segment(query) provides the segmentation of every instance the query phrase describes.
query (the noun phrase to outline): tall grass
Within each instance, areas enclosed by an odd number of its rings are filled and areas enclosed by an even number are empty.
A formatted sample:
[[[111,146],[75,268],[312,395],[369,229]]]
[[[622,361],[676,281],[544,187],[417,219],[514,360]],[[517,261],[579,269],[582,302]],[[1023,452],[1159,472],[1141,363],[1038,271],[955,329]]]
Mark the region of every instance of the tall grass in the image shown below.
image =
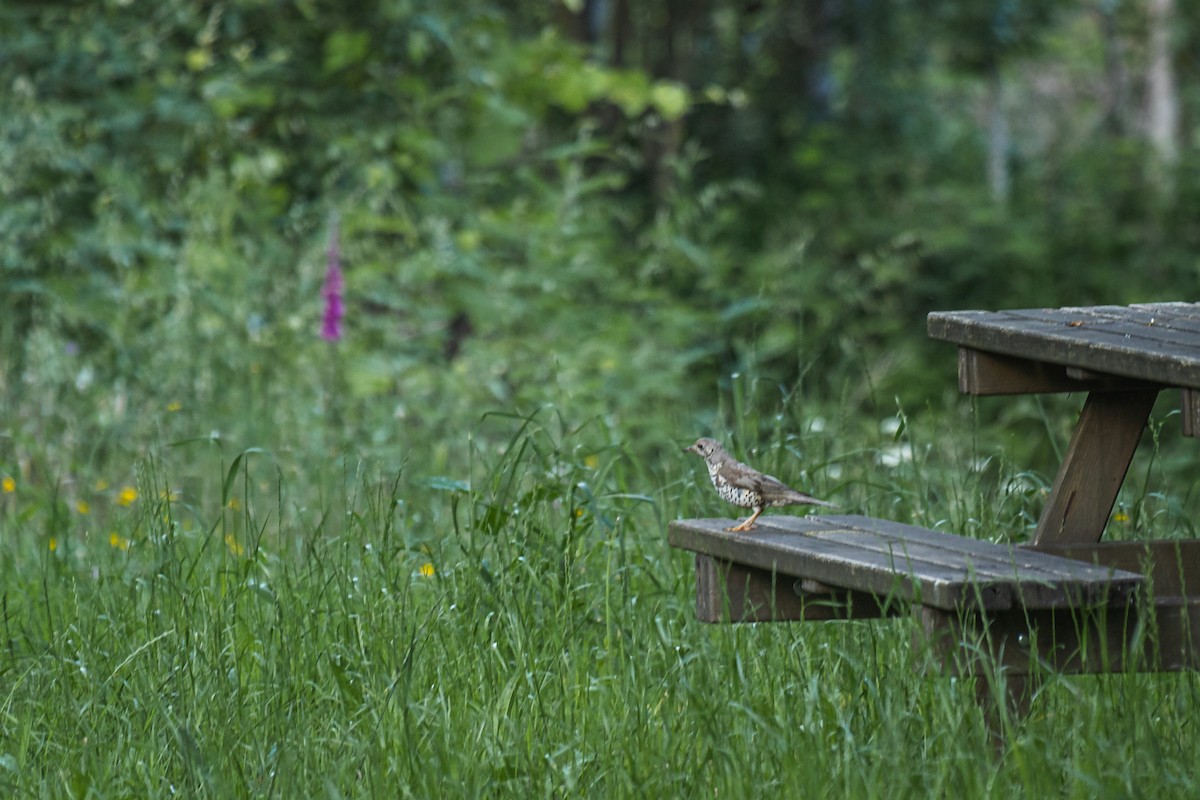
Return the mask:
[[[759,796],[773,792],[809,796],[1195,796],[1200,685],[1194,676],[1124,675],[1102,678],[1049,678],[1028,719],[1015,723],[997,759],[969,681],[925,676],[910,645],[911,621],[709,626],[693,618],[691,558],[664,545],[667,518],[723,512],[691,464],[675,453],[640,457],[599,421],[577,426],[550,409],[530,416],[490,416],[468,440],[461,474],[409,476],[413,464],[309,459],[300,465],[252,448],[230,454],[210,439],[152,448],[139,463],[136,502],[80,517],[52,495],[34,496],[25,485],[4,496],[0,607],[0,790],[9,795],[53,797],[202,796],[210,797]],[[1002,537],[1002,527],[1025,518],[1022,496],[1006,499],[1014,478],[991,466],[971,473],[957,454],[926,446],[934,428],[905,417],[880,434],[833,426],[790,439],[786,404],[777,428],[759,419],[754,439],[734,426],[735,441],[790,480],[798,476],[796,454],[808,456],[807,484],[855,508],[955,526],[974,523],[973,535]],[[49,546],[48,530],[76,530]]]

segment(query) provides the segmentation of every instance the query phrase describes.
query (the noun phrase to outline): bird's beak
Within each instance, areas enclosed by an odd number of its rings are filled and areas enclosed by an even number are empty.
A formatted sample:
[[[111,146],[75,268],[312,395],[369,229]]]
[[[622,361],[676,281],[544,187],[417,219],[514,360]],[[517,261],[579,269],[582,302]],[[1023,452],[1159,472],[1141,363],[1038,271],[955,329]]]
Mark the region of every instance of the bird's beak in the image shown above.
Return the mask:
[[[683,452],[690,453],[698,453],[694,444],[688,447],[683,448]]]

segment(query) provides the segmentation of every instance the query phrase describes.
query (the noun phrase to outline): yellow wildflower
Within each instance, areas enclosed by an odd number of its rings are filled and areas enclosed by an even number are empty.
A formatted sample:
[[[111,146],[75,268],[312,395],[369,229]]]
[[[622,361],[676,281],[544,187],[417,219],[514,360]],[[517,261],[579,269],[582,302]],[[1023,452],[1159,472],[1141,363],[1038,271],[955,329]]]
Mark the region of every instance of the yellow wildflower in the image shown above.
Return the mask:
[[[127,551],[130,544],[130,540],[121,536],[115,531],[110,533],[109,542],[112,547],[123,551]]]
[[[232,554],[239,557],[243,555],[245,551],[243,545],[237,541],[233,534],[227,534],[224,539],[225,543]]]
[[[227,506],[229,509],[236,510],[240,508],[240,502],[237,497],[231,497],[227,503]]]
[[[590,454],[584,458],[584,465],[591,469],[595,469],[599,465],[600,459],[598,455],[594,454]]]
[[[138,496],[137,490],[131,486],[124,486],[121,490],[117,498],[117,503],[122,506],[127,507],[131,505],[136,500]]]
[[[13,493],[16,488],[16,481],[10,476],[5,475],[0,482],[0,489],[5,493]]]
[[[1129,520],[1129,515],[1124,511],[1118,511],[1113,517],[1113,521],[1120,523],[1127,523]]]
[[[48,548],[51,552],[55,552],[58,546],[57,537],[51,536],[48,541]]]
[[[172,401],[166,406],[167,412],[179,412],[182,408],[182,403],[178,401]]]
[[[435,573],[435,568],[432,563],[426,562],[419,567],[418,574],[423,577],[432,577]]]
[[[77,500],[76,507],[77,512],[83,515],[86,515],[90,513],[90,507],[89,503],[85,500]]]
[[[102,479],[98,479],[94,485],[94,490],[97,492],[103,492],[109,488],[109,484],[106,480]]]

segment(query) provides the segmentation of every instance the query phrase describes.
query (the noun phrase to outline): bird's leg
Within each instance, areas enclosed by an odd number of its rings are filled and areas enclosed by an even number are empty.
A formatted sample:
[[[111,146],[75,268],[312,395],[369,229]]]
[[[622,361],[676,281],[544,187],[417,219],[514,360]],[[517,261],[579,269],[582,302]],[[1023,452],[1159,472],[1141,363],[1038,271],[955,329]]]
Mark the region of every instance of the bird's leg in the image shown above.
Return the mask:
[[[725,529],[731,532],[743,532],[748,531],[753,528],[755,522],[763,510],[763,507],[758,507],[753,510],[752,514],[747,520],[736,526]]]

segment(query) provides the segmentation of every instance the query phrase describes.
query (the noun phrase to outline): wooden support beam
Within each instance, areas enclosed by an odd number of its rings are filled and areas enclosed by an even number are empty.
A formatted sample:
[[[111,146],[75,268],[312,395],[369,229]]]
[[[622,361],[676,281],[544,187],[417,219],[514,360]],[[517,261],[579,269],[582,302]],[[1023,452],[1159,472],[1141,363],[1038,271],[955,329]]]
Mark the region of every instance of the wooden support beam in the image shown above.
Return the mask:
[[[835,589],[768,570],[730,562],[701,553],[696,553],[696,603],[698,619],[705,622],[819,621],[874,618],[899,614],[898,607],[888,608],[871,594]]]
[[[1092,674],[1133,671],[1176,671],[1200,669],[1200,598],[1163,597],[1117,606],[1083,609],[1031,610],[1016,609],[996,614],[961,614],[925,607],[915,609],[919,624],[914,635],[914,646],[931,657],[931,666],[946,674],[990,676],[1034,676],[1051,673]]]
[[[1200,439],[1200,389],[1184,388],[1181,393],[1181,410],[1183,435]]]
[[[1157,389],[1121,392],[1092,392],[1086,401],[1063,463],[1058,472],[1034,536],[1035,544],[1057,544],[1071,542],[1097,542],[1101,537],[1158,393]]]
[[[958,378],[960,392],[975,396],[983,396],[1094,391],[1123,391],[1162,388],[1158,385],[1140,380],[1100,374],[1072,367],[1024,358],[987,352],[968,347],[960,346],[958,350]]]

